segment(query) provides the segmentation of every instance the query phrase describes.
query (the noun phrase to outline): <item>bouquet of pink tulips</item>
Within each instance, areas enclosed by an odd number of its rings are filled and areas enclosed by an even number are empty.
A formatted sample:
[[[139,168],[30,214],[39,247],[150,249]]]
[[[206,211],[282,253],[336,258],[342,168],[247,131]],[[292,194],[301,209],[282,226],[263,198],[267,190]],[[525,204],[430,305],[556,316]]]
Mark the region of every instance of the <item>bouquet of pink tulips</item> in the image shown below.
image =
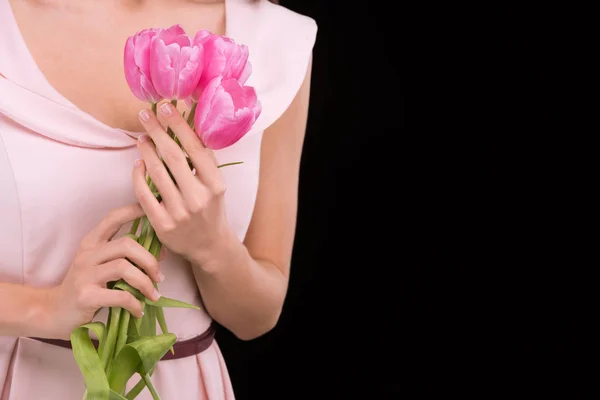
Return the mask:
[[[136,97],[150,104],[155,114],[158,102],[169,101],[176,107],[181,100],[185,109],[183,116],[207,148],[217,150],[233,145],[248,132],[260,114],[261,108],[254,89],[244,85],[251,72],[247,46],[237,44],[230,38],[203,30],[191,38],[178,24],[168,29],[149,29],[138,32],[126,41],[124,56],[125,76],[131,90]],[[85,400],[133,399],[147,386],[154,400],[161,398],[152,384],[151,377],[157,363],[172,347],[178,338],[169,332],[162,307],[198,307],[162,296],[158,301],[151,301],[123,280],[110,284],[112,290],[124,290],[133,294],[145,306],[142,319],[133,319],[128,311],[119,307],[111,307],[106,325],[100,322],[92,322],[75,330],[71,337],[74,356],[83,375],[86,386]],[[143,217],[133,222],[129,235],[158,259],[162,245],[147,217]],[[139,382],[126,394],[126,385],[135,374],[139,374]],[[155,196],[160,200],[160,194],[148,176],[147,182]],[[90,337],[90,329],[97,336],[99,344],[97,350]],[[166,128],[172,139],[181,146],[172,129]],[[156,333],[157,322],[162,332]],[[232,165],[238,162],[218,166]],[[188,164],[193,167],[188,157]]]

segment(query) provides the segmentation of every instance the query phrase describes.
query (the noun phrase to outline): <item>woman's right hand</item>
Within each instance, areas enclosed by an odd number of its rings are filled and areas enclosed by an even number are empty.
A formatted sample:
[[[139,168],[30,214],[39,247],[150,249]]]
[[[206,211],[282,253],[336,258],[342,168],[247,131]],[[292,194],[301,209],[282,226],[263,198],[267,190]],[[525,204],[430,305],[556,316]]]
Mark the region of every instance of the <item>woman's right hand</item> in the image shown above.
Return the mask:
[[[160,297],[151,280],[161,283],[163,276],[160,271],[158,261],[141,245],[129,237],[110,240],[124,224],[144,215],[142,208],[137,203],[113,210],[84,238],[69,271],[60,285],[49,290],[49,319],[50,337],[68,340],[73,330],[82,325],[91,321],[98,310],[103,307],[121,307],[128,310],[135,318],[141,318],[143,314],[142,304],[131,294],[125,291],[107,289],[108,282],[122,279],[139,290],[149,299],[155,301]],[[143,269],[147,275],[139,269]],[[131,263],[135,263],[139,268]]]

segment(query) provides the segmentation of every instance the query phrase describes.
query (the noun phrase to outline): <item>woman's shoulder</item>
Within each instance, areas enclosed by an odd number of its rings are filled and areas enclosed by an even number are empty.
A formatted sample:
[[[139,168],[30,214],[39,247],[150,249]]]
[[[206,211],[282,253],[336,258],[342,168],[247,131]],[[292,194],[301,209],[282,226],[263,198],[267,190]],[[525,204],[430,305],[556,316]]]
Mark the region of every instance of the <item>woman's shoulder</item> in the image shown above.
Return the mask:
[[[278,4],[273,3],[267,0],[260,0],[256,3],[263,15],[264,28],[272,33],[278,33],[282,34],[291,33],[297,33],[310,36],[316,34],[317,28],[316,20],[308,16],[297,12]]]
[[[263,42],[279,42],[305,40],[312,48],[317,32],[317,23],[313,18],[299,13],[283,6],[266,0],[253,1],[249,0],[228,0],[228,30],[232,30],[233,36],[242,34],[247,37],[237,38],[243,40],[248,40],[250,35]]]
[[[317,22],[312,18],[266,0],[253,1],[247,0],[230,0],[228,7],[227,32],[237,42],[248,46],[252,68],[252,73],[247,84],[255,87],[259,98],[263,106],[263,111],[252,131],[265,129],[283,114],[295,96],[304,80],[311,61],[317,34]]]

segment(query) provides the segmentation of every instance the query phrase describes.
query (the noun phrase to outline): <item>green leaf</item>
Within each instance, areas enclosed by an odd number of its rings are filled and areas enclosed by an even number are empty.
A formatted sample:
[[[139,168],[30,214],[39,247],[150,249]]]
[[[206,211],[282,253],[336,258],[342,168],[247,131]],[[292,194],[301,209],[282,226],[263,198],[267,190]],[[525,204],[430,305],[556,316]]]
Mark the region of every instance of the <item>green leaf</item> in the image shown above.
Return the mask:
[[[136,372],[143,376],[150,373],[158,362],[176,341],[176,336],[173,334],[162,334],[151,337],[144,337],[134,342],[126,344],[116,358],[108,378],[109,384],[111,389],[118,393],[123,392],[129,380]]]
[[[105,344],[107,331],[105,326],[104,323],[100,322],[92,322],[94,323],[89,323],[85,326],[96,334],[97,337],[99,342],[99,346],[97,352],[99,354]]]
[[[139,335],[140,333],[143,320],[143,316],[142,318],[134,318],[135,330],[136,328],[135,333]],[[147,306],[144,301],[142,304],[144,315],[145,315]]]
[[[156,301],[152,301],[148,299],[145,299],[146,304],[157,307],[178,308],[188,308],[200,310],[200,308],[191,304],[163,296],[162,296]]]
[[[156,307],[146,304],[144,308],[145,315],[142,317],[142,321],[138,331],[141,336],[156,336]]]
[[[162,307],[156,307],[156,314],[157,320],[161,329],[162,333],[169,333],[165,318],[164,311]]]
[[[89,330],[93,330],[102,341],[105,334],[105,325],[99,322],[95,322],[81,326],[73,331],[71,335],[71,343],[74,357],[82,373],[86,387],[86,400],[110,400],[110,388],[108,379],[103,368],[102,363],[89,335]]]
[[[112,390],[111,389],[109,400],[129,400],[118,393]]]
[[[163,308],[161,307],[156,307],[156,314],[157,320],[161,329],[162,333],[169,333]],[[174,349],[172,346],[170,350],[173,355],[174,353]]]
[[[129,292],[130,293],[136,297],[139,301],[144,302],[145,296],[137,289],[128,284],[127,282],[122,279],[121,279],[114,285],[113,289],[117,289]]]
[[[144,308],[145,312],[144,316],[143,316],[139,331],[140,336],[156,336],[157,332],[156,325],[157,324],[156,317],[156,307],[146,304]]]
[[[138,330],[137,329],[137,319],[133,318],[130,318],[129,320],[129,324],[127,332],[128,337],[127,341],[130,342],[130,336],[138,336],[139,334]]]

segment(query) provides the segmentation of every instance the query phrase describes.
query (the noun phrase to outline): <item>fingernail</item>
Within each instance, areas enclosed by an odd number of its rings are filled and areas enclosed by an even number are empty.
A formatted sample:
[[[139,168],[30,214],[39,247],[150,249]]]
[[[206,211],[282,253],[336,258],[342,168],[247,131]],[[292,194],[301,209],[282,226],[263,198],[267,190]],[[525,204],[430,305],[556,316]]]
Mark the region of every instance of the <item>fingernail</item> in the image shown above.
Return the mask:
[[[163,282],[165,278],[165,276],[160,272],[159,271],[158,276],[159,282]]]
[[[150,115],[147,110],[143,110],[139,112],[139,115],[142,120],[143,121],[145,122],[149,120],[150,119]]]
[[[155,289],[153,293],[155,300],[156,302],[161,296],[161,294],[156,290]]]
[[[140,159],[136,159],[134,163],[135,166],[138,167],[142,165],[142,160]]]
[[[140,313],[142,317],[145,313],[143,312],[145,311],[142,311]]]
[[[138,138],[138,140],[140,143],[144,143],[150,140],[149,135],[145,134],[141,134]]]
[[[169,104],[167,103],[163,103],[160,107],[161,112],[166,115],[171,115],[172,112]]]

